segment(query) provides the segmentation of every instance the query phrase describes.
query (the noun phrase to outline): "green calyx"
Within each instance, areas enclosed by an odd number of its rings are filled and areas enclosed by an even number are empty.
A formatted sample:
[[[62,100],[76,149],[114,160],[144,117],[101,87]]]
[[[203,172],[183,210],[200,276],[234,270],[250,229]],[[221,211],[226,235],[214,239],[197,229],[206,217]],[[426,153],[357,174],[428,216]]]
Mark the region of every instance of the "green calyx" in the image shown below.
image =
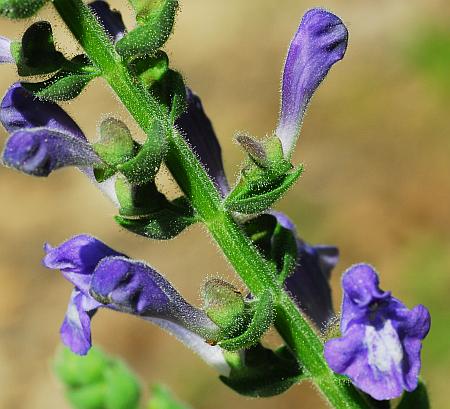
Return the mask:
[[[99,128],[100,139],[93,144],[94,149],[97,154],[103,161],[103,165],[94,168],[94,173],[97,181],[101,182],[107,179],[117,172],[117,166],[131,160],[136,154],[138,150],[138,144],[134,141],[128,128],[123,122],[114,118],[106,118],[101,124]]]
[[[185,111],[187,105],[186,98],[186,89],[182,75],[173,70],[169,69],[163,74],[159,80],[153,82],[149,88],[150,93],[164,106],[168,109],[170,119],[172,123]]]
[[[240,179],[237,185],[225,200],[224,204],[226,209],[246,214],[253,214],[262,212],[270,208],[299,178],[303,170],[302,165],[294,170],[290,163],[284,158],[282,150],[281,143],[278,138],[272,137],[262,142],[255,139],[249,136],[239,135],[237,140],[248,154],[248,159],[241,172]]]
[[[159,50],[154,54],[141,57],[134,60],[128,65],[133,74],[140,78],[143,83],[147,87],[151,86],[154,82],[160,80],[169,68],[169,60],[167,54],[161,50]]]
[[[266,290],[258,299],[253,301],[253,308],[251,321],[243,333],[235,337],[226,339],[219,342],[219,346],[228,351],[237,351],[242,349],[246,349],[257,344],[273,323],[274,319],[274,312],[273,297],[270,290]]]
[[[297,240],[294,232],[279,224],[276,217],[271,214],[262,214],[248,221],[242,225],[243,229],[254,244],[261,252],[267,260],[271,263],[278,274],[277,277],[278,284],[282,287],[285,280],[294,270],[297,264],[297,258],[298,254],[297,245]]]
[[[0,0],[0,16],[9,17],[7,18],[16,19],[27,18],[32,16],[49,0]]]
[[[232,285],[220,279],[209,279],[204,285],[202,289],[203,309],[211,320],[220,328],[224,337],[230,337],[243,328],[246,321],[245,314],[246,306],[242,294]]]
[[[117,165],[117,170],[121,172],[133,185],[142,185],[154,179],[159,170],[167,150],[167,143],[164,125],[160,121],[155,120],[152,125],[152,129],[143,145],[139,149],[136,155],[131,159],[123,163]]]

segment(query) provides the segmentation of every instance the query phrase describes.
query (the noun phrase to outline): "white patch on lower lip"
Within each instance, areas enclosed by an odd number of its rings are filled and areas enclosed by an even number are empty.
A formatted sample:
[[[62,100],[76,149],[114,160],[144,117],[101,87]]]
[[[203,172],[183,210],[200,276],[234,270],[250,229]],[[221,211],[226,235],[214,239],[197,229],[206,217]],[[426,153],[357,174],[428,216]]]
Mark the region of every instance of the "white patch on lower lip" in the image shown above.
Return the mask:
[[[78,310],[77,307],[73,301],[69,305],[66,316],[71,325],[78,327],[81,327],[81,323]]]
[[[391,320],[386,320],[383,327],[379,330],[377,330],[372,326],[366,326],[364,342],[368,350],[368,357],[369,365],[376,368],[381,372],[389,372],[394,364],[396,366],[400,364],[403,358],[403,349],[396,331],[392,325]]]

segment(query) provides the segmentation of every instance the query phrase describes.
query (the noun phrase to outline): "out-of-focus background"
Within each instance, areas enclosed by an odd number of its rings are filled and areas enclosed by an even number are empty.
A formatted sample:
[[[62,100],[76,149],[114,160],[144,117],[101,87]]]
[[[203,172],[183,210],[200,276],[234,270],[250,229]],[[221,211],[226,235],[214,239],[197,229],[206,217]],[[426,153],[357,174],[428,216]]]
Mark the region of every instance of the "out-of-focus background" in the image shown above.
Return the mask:
[[[188,83],[201,97],[222,144],[227,174],[233,180],[243,155],[232,141],[235,132],[245,130],[260,137],[273,130],[278,116],[280,74],[288,44],[305,10],[320,4],[342,17],[350,31],[349,49],[344,61],[335,66],[311,103],[294,159],[306,164],[306,172],[298,185],[276,206],[293,217],[303,237],[311,243],[338,244],[342,255],[332,279],[336,308],[340,299],[339,276],[350,264],[362,261],[373,263],[381,274],[382,285],[411,307],[421,302],[431,309],[433,324],[423,350],[423,371],[435,408],[448,407],[448,374],[450,370],[450,210],[450,3],[445,0],[374,1],[368,0],[327,1],[291,0],[232,0],[224,1],[190,0],[183,3],[175,31],[167,47],[172,64],[183,73]],[[80,173],[72,169],[59,170],[46,179],[31,178],[6,168],[0,168],[0,407],[20,409],[68,409],[62,390],[52,373],[51,360],[59,343],[59,329],[72,287],[57,272],[44,269],[40,263],[44,241],[56,244],[75,234],[87,231],[133,257],[146,260],[167,276],[190,301],[199,303],[198,288],[207,276],[232,277],[232,271],[201,227],[196,226],[170,242],[155,242],[136,237],[120,229],[111,219],[116,210]],[[195,409],[248,408],[326,408],[310,384],[293,387],[282,396],[264,400],[254,400],[238,396],[219,382],[215,373],[178,342],[142,320],[102,310],[93,321],[93,343],[125,359],[146,384],[162,381]],[[97,79],[74,101],[64,105],[91,139],[95,139],[96,127],[105,114],[115,115],[136,129],[133,122],[102,81]],[[77,51],[71,39],[49,5],[35,19],[53,20],[59,47]],[[30,22],[14,23],[1,19],[0,34],[17,39]],[[16,78],[14,67],[1,66],[0,87],[2,94]],[[126,1],[111,2],[122,11],[129,28],[133,19]],[[2,145],[7,135],[1,128],[0,137]]]

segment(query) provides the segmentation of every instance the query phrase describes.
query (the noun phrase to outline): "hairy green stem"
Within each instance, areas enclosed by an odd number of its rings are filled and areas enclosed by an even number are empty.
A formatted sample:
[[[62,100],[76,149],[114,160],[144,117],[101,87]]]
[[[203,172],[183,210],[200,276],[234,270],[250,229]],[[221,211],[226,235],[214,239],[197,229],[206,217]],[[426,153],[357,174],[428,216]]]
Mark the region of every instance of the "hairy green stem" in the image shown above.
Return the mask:
[[[169,149],[166,161],[168,168],[183,191],[189,199],[229,261],[252,293],[257,296],[267,289],[272,291],[276,305],[276,328],[302,364],[308,374],[323,394],[334,407],[340,409],[371,408],[363,397],[350,383],[343,381],[330,370],[323,356],[323,344],[319,337],[302,315],[293,301],[277,283],[273,269],[260,254],[251,241],[243,232],[230,213],[224,210],[219,194],[199,161],[179,133],[170,126],[167,120],[167,114],[139,82],[131,76],[124,63],[98,22],[81,0],[54,0],[53,4],[60,15],[89,57],[101,72],[103,76],[144,132],[149,133],[155,117],[166,123],[169,142]]]

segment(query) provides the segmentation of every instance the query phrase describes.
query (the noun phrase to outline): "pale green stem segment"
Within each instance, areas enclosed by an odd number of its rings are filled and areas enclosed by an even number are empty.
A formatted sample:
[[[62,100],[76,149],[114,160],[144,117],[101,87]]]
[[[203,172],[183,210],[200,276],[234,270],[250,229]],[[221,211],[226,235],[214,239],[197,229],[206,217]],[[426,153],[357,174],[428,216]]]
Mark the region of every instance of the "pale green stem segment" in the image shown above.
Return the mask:
[[[149,133],[155,118],[159,118],[166,125],[169,147],[166,163],[171,173],[198,213],[231,264],[252,293],[258,297],[268,289],[272,291],[276,307],[276,328],[302,364],[310,377],[333,407],[340,409],[367,409],[371,407],[363,396],[350,384],[334,374],[328,366],[323,356],[323,344],[319,337],[302,315],[296,305],[277,282],[274,270],[260,254],[229,213],[223,209],[220,196],[201,164],[184,140],[168,123],[167,113],[152,97],[138,81],[132,77],[101,26],[81,0],[54,0],[53,5],[94,64],[98,67],[103,76],[144,132]]]

